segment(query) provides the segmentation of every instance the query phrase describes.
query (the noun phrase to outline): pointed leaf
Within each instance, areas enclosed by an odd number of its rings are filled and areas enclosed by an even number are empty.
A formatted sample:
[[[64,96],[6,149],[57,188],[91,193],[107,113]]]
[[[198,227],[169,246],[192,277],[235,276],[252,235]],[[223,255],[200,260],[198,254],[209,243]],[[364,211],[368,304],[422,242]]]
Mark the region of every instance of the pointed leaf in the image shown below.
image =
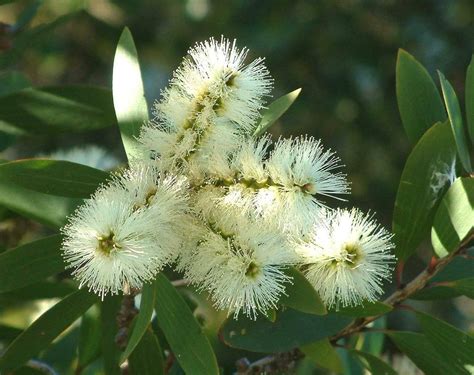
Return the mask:
[[[84,290],[80,290],[68,296],[54,306],[42,315],[20,335],[12,342],[0,359],[0,370],[7,372],[18,367],[43,350],[60,334],[87,310],[91,305],[97,301],[96,296]]]
[[[67,161],[61,161],[42,159],[26,159],[5,163],[0,165],[0,178],[8,179],[10,183],[42,193],[77,198],[89,198],[101,184],[105,182],[109,176],[107,172],[87,166]]]
[[[57,86],[59,87],[35,88],[27,88],[0,98],[0,130],[14,134],[30,133],[35,134],[43,134],[64,132],[68,133],[100,129],[111,125],[116,122],[113,109],[112,96],[110,90],[101,87],[83,86]]]
[[[141,298],[139,314],[136,318],[135,324],[129,338],[126,349],[121,355],[120,364],[124,362],[134,350],[140,341],[147,328],[150,324],[152,316],[155,303],[155,296],[156,292],[155,289],[156,287],[154,283],[152,284],[146,284],[143,286]]]
[[[461,331],[447,323],[441,320],[435,318],[425,313],[417,312],[416,315],[427,338],[443,359],[452,364],[451,374],[465,374],[467,375],[471,373],[467,368],[474,368],[474,338],[466,333]]]
[[[438,71],[438,73],[442,89],[444,99],[451,127],[455,140],[459,157],[465,170],[468,172],[472,172],[469,149],[464,128],[460,106],[455,92],[451,84],[446,79],[442,73]]]
[[[60,252],[60,248],[62,239],[61,235],[53,235],[15,248],[7,251],[0,254],[0,293],[6,292],[26,286],[42,280],[50,276],[58,273],[64,271],[64,263]]]
[[[253,134],[254,137],[259,137],[268,130],[271,126],[275,122],[287,111],[297,98],[301,91],[301,87],[277,99],[269,105],[267,109],[263,112],[261,120]]]
[[[286,295],[283,295],[280,299],[281,304],[302,312],[319,315],[323,315],[327,313],[325,306],[320,297],[314,288],[299,270],[293,267],[290,267],[284,272],[292,278],[292,284],[288,284],[285,291]]]
[[[467,121],[467,125],[469,136],[470,134],[471,145],[474,146],[474,55],[473,55],[470,63],[467,70],[465,88],[465,104]]]
[[[444,110],[442,101],[434,82],[426,70],[414,57],[404,50],[399,49],[396,68],[396,89],[398,105],[405,132],[412,143],[415,144],[424,133],[428,129],[437,122],[442,122],[446,120],[446,114]]]
[[[113,74],[113,96],[115,111],[120,129],[125,150],[129,159],[135,156],[138,156],[137,143],[136,139],[139,135],[142,124],[148,120],[148,109],[144,94],[142,79],[136,49],[131,32],[128,28],[124,28],[118,43],[114,61]]]
[[[155,308],[158,324],[165,336],[178,362],[186,373],[199,374],[220,374],[215,356],[211,346],[207,338],[203,333],[201,328],[184,300],[164,275],[161,272],[156,279],[156,301]]]
[[[474,178],[458,178],[451,186],[444,196],[435,214],[431,235],[432,244],[435,252],[439,257],[443,257],[458,248],[461,243],[474,229]]]
[[[162,351],[158,339],[150,328],[147,328],[141,339],[129,359],[129,367],[131,371],[131,374],[150,375],[159,375],[164,374],[164,364]]]
[[[308,357],[318,365],[339,374],[343,373],[343,366],[342,361],[338,354],[327,338],[320,340],[300,347],[300,350]]]
[[[456,157],[456,148],[449,124],[445,123],[438,123],[428,130],[413,149],[408,158],[401,177],[396,199],[393,218],[393,231],[395,235],[394,239],[396,246],[395,253],[399,260],[405,260],[413,254],[420,243],[429,233],[438,202],[453,175]]]
[[[336,333],[350,323],[351,319],[334,314],[330,314],[322,316],[304,313],[291,309],[287,309],[278,313],[276,321],[273,323],[262,317],[258,317],[255,321],[245,317],[239,317],[238,321],[231,318],[227,319],[221,328],[220,332],[220,336],[225,343],[232,347],[258,352],[277,352],[286,351],[320,340]]]

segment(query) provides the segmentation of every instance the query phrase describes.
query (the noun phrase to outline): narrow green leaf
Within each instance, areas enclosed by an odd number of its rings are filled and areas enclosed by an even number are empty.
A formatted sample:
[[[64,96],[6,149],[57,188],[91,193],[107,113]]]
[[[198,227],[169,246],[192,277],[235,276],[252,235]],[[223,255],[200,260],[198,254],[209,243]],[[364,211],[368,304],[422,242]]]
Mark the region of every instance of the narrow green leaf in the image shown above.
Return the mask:
[[[120,129],[125,150],[129,159],[138,155],[137,144],[136,139],[139,135],[142,124],[148,120],[148,109],[145,97],[138,58],[136,49],[131,32],[128,28],[124,28],[118,43],[115,56],[113,70],[113,96],[115,111]]]
[[[384,375],[397,375],[397,372],[390,366],[385,362],[372,354],[356,350],[352,350],[349,352],[356,354],[359,358],[364,366],[371,374]]]
[[[27,78],[20,72],[13,71],[11,72],[5,72],[0,75],[0,97],[22,90],[31,86],[31,84]]]
[[[461,331],[447,323],[424,313],[417,312],[416,315],[427,338],[443,359],[453,365],[450,374],[470,374],[469,368],[474,368],[474,338],[466,333]]]
[[[7,372],[18,367],[43,350],[60,334],[87,310],[97,300],[96,296],[84,290],[80,290],[68,296],[54,306],[42,315],[18,337],[12,342],[0,359],[0,370]]]
[[[442,73],[439,70],[438,73],[442,89],[444,100],[452,130],[455,140],[459,157],[464,168],[468,172],[472,172],[469,149],[465,133],[460,106],[460,105],[455,92],[451,84],[446,79]]]
[[[312,360],[318,365],[339,374],[343,373],[343,364],[341,359],[336,351],[327,338],[305,345],[301,346],[300,349],[304,354]]]
[[[414,57],[404,50],[400,49],[398,53],[396,68],[396,91],[399,111],[407,136],[414,145],[429,127],[438,122],[442,122],[446,120],[446,116],[441,98],[435,84],[427,71]]]
[[[120,308],[123,296],[110,296],[105,298],[100,305],[101,311],[100,315],[102,336],[100,341],[101,345],[103,364],[105,375],[121,375],[119,364],[120,355],[121,353],[115,341],[118,331],[118,327],[116,318]]]
[[[186,373],[199,374],[219,374],[217,362],[211,346],[208,340],[184,300],[164,275],[161,272],[156,279],[156,301],[155,308],[158,324],[165,336],[176,358],[180,365]]]
[[[435,252],[439,257],[444,257],[456,249],[461,243],[474,229],[474,178],[458,178],[451,186],[444,196],[435,214],[431,235],[432,244]]]
[[[77,290],[77,285],[69,280],[59,282],[57,281],[38,281],[19,289],[16,289],[10,292],[0,294],[0,304],[5,303],[5,304],[9,303],[38,300],[41,299],[62,298],[72,293]]]
[[[17,337],[23,332],[22,330],[18,328],[0,324],[0,336],[1,340],[12,341]]]
[[[434,375],[447,375],[445,374],[456,375],[453,372],[453,365],[431,345],[430,341],[423,334],[408,332],[390,332],[386,333],[389,337],[401,351],[405,353],[416,365],[420,369],[427,374]]]
[[[470,136],[471,143],[474,147],[474,55],[473,55],[470,63],[467,70],[465,88],[465,106],[466,110],[467,124],[468,132]]]
[[[53,235],[15,248],[7,251],[0,254],[0,293],[6,292],[26,286],[42,280],[50,276],[63,271],[65,267],[61,256],[60,249],[62,239],[60,235]]]
[[[101,129],[116,123],[113,107],[112,96],[110,90],[101,87],[83,86],[57,86],[59,87],[35,88],[28,88],[0,97],[0,131],[16,134],[30,133],[35,134],[45,134],[63,132],[69,133]]]
[[[445,189],[449,185],[449,181],[453,174],[456,156],[456,148],[449,124],[445,123],[438,123],[428,130],[419,141],[410,154],[403,170],[398,190],[394,209],[393,222],[393,229],[396,248],[395,252],[399,260],[405,260],[413,254],[420,243],[429,233],[435,211]]]
[[[0,181],[0,205],[23,216],[54,228],[60,227],[66,223],[66,217],[73,212],[78,205],[82,204],[83,199],[75,199],[56,196],[40,193],[29,189],[23,188],[2,178]]]
[[[352,306],[340,307],[336,310],[332,311],[334,313],[352,317],[364,317],[380,315],[385,314],[391,311],[393,307],[385,303],[379,301],[371,302],[366,301],[362,304],[357,306]]]
[[[140,375],[159,375],[164,374],[164,364],[162,351],[158,339],[149,327],[145,332],[132,354],[130,355],[129,362],[130,373]]]
[[[450,261],[448,265],[436,274],[431,280],[431,282],[440,282],[453,281],[466,278],[470,278],[474,277],[474,247],[466,251],[467,256],[457,255]]]
[[[141,296],[140,309],[138,316],[136,318],[136,322],[130,335],[125,351],[121,354],[120,364],[124,362],[134,350],[140,341],[143,335],[146,331],[150,323],[154,308],[155,304],[156,287],[154,283],[152,284],[145,284],[143,287]]]
[[[275,122],[287,111],[297,98],[301,91],[301,87],[277,99],[269,105],[267,109],[263,112],[261,120],[253,134],[254,137],[259,137],[268,130],[271,126]]]
[[[314,288],[299,270],[293,267],[290,267],[284,272],[292,278],[293,284],[288,284],[285,291],[286,295],[283,295],[280,299],[281,304],[302,312],[319,315],[323,315],[327,313],[325,306],[320,297]]]
[[[26,159],[5,163],[0,165],[0,178],[8,179],[11,182],[23,188],[27,188],[42,193],[77,198],[89,198],[91,194],[95,192],[99,185],[105,182],[109,176],[107,172],[87,166],[67,161],[60,161],[45,159]]]
[[[434,300],[449,299],[457,297],[463,294],[458,291],[451,286],[443,285],[435,286],[427,287],[410,296],[410,299],[419,300]]]
[[[239,317],[238,321],[231,318],[227,319],[221,328],[220,333],[221,339],[228,345],[232,347],[258,352],[278,352],[290,350],[322,339],[334,334],[351,322],[351,319],[335,314],[330,314],[322,316],[304,313],[291,309],[287,309],[278,313],[275,323],[269,322],[265,317],[258,317],[255,321],[245,317]]]
[[[387,315],[383,315],[372,323],[371,322],[370,328],[374,330],[379,330],[382,332],[370,331],[366,332],[363,336],[363,342],[361,350],[367,352],[376,356],[380,356],[382,352],[384,344],[385,336],[383,331],[386,327]]]
[[[97,358],[99,357],[101,349],[100,344],[101,334],[100,310],[98,305],[94,305],[82,316],[81,321],[80,332],[78,346],[78,363],[76,373],[80,373],[83,369]]]

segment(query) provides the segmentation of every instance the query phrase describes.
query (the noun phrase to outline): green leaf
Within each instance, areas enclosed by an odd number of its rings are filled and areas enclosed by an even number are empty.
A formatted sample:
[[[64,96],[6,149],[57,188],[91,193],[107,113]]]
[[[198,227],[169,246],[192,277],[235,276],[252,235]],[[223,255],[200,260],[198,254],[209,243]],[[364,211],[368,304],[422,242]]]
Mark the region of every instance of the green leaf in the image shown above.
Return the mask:
[[[12,28],[14,33],[18,33],[28,25],[33,19],[36,15],[40,6],[42,5],[43,1],[44,0],[35,0],[35,1],[27,5],[22,12],[21,12]]]
[[[442,73],[438,71],[440,81],[450,124],[455,140],[459,157],[464,168],[468,172],[472,172],[469,149],[463,124],[460,106],[455,92],[451,84],[446,79]]]
[[[101,333],[100,310],[98,305],[94,305],[82,316],[81,321],[80,332],[78,346],[78,363],[76,373],[80,373],[83,369],[97,358],[99,357],[101,348],[100,345]]]
[[[60,227],[66,223],[66,217],[73,212],[78,205],[82,204],[83,199],[74,199],[49,195],[36,192],[29,189],[23,188],[4,179],[0,179],[0,205],[23,216],[54,228]]]
[[[118,327],[116,318],[120,308],[123,296],[110,296],[105,298],[100,305],[101,311],[100,317],[101,321],[101,329],[102,333],[101,342],[101,346],[103,361],[104,371],[106,375],[122,375],[119,367],[120,351],[115,341],[118,331]]]
[[[397,372],[390,366],[388,364],[372,354],[356,350],[350,350],[350,352],[357,355],[366,369],[372,374],[383,375],[397,375]]]
[[[97,301],[96,296],[84,290],[80,290],[68,296],[54,306],[42,315],[19,336],[12,342],[0,359],[0,369],[6,372],[15,369],[46,348],[49,344]]]
[[[20,72],[13,71],[11,72],[5,72],[0,75],[0,97],[13,93],[17,91],[30,87],[31,85],[28,79]]]
[[[385,303],[379,301],[371,302],[366,301],[362,304],[357,306],[353,306],[339,307],[340,308],[331,312],[335,312],[334,313],[352,317],[366,317],[380,315],[385,314],[392,311],[393,307]]]
[[[144,92],[137,52],[131,32],[128,28],[124,28],[117,46],[114,62],[113,71],[113,98],[115,110],[125,150],[129,159],[139,155],[136,138],[139,136],[141,125],[148,120],[148,110]]]
[[[435,214],[431,235],[432,244],[435,252],[439,257],[444,257],[459,247],[462,242],[474,229],[474,178],[458,178],[449,189],[444,196]]]
[[[76,284],[67,280],[62,282],[54,281],[55,282],[47,281],[39,281],[19,289],[9,292],[0,294],[0,304],[5,303],[5,304],[9,303],[38,300],[41,299],[62,298],[77,290]]]
[[[314,288],[299,270],[293,267],[290,267],[284,272],[292,278],[293,284],[287,284],[285,292],[287,294],[282,296],[279,301],[282,305],[287,306],[299,311],[312,314],[323,315],[327,313],[325,306],[320,297]]]
[[[441,98],[435,84],[427,71],[414,57],[404,50],[400,49],[398,53],[396,68],[396,90],[399,112],[407,135],[412,143],[416,143],[425,132],[430,127],[437,122],[442,122],[446,120],[446,116]]]
[[[457,255],[450,261],[448,265],[436,274],[431,280],[431,282],[439,282],[454,281],[460,279],[469,278],[474,277],[474,248],[467,250],[467,256]]]
[[[413,254],[420,243],[429,233],[438,202],[444,193],[444,189],[452,175],[456,156],[456,148],[449,125],[445,123],[438,123],[428,130],[419,141],[410,154],[403,170],[398,190],[394,209],[393,224],[394,239],[396,246],[395,253],[399,260],[405,260]]]
[[[14,2],[18,0],[0,0],[0,5],[8,4]]]
[[[165,336],[176,358],[180,365],[186,373],[199,374],[219,374],[217,362],[210,344],[186,303],[169,281],[161,272],[157,277],[156,282],[156,301],[155,308],[158,324]]]
[[[334,314],[330,314],[322,316],[303,313],[292,309],[287,309],[278,313],[275,323],[269,322],[265,317],[258,317],[255,321],[245,317],[235,320],[231,318],[227,319],[221,328],[220,332],[220,336],[225,343],[232,347],[258,352],[277,352],[286,351],[320,340],[336,333],[350,323],[351,319]]]
[[[0,336],[1,340],[11,341],[15,339],[17,337],[23,332],[21,329],[1,324],[0,325]]]
[[[300,349],[304,354],[312,360],[318,365],[339,374],[343,372],[343,364],[338,354],[327,338],[305,345],[301,346]]]
[[[150,323],[155,303],[155,298],[156,288],[154,283],[152,284],[146,284],[143,286],[140,305],[140,310],[138,315],[136,318],[136,322],[131,333],[125,350],[122,354],[120,360],[120,365],[124,362],[134,350],[136,346],[137,346]]]
[[[453,282],[453,286],[452,287],[458,292],[472,299],[474,299],[474,278],[466,278],[468,279],[463,279]]]
[[[297,98],[301,91],[301,87],[277,99],[269,105],[267,109],[263,112],[261,120],[253,134],[254,137],[259,137],[269,129],[273,123],[279,119],[290,107]]]
[[[62,132],[69,133],[101,129],[116,123],[113,107],[112,96],[110,90],[101,87],[83,86],[59,86],[38,89],[34,88],[27,88],[0,98],[0,130],[8,133],[17,134],[31,133],[36,134],[48,134]]]
[[[416,365],[420,369],[427,374],[434,375],[445,375],[447,374],[454,375],[452,364],[432,346],[429,340],[423,334],[408,332],[391,332],[387,333],[389,337],[401,351],[405,353]]]
[[[465,104],[467,121],[467,125],[469,136],[470,134],[471,143],[474,147],[474,55],[473,55],[470,63],[467,70],[465,88]]]
[[[99,186],[106,181],[109,176],[107,172],[84,165],[67,161],[61,161],[45,159],[25,159],[2,164],[0,166],[0,178],[7,179],[10,183],[45,194],[62,196],[74,198],[88,198],[96,191]]]
[[[130,356],[129,363],[130,373],[140,375],[157,375],[164,374],[164,364],[162,351],[157,338],[150,328],[147,328],[138,345]]]
[[[462,293],[454,289],[450,286],[444,285],[440,285],[438,286],[434,286],[426,287],[423,289],[410,296],[410,299],[419,300],[432,300],[449,299],[457,297],[463,294]]]
[[[26,286],[42,280],[50,276],[58,273],[64,271],[64,265],[60,250],[62,238],[60,235],[53,235],[12,249],[0,254],[0,293],[6,292]]]
[[[416,315],[428,340],[439,353],[442,358],[453,366],[451,370],[450,374],[470,374],[467,368],[474,366],[474,338],[466,333],[461,331],[447,323],[424,313],[417,312]]]
[[[363,337],[363,341],[361,351],[367,352],[376,356],[380,356],[384,345],[385,335],[383,332],[386,328],[387,315],[383,315],[372,323],[369,327],[374,330],[380,330],[380,332],[374,331],[369,331],[364,333]]]

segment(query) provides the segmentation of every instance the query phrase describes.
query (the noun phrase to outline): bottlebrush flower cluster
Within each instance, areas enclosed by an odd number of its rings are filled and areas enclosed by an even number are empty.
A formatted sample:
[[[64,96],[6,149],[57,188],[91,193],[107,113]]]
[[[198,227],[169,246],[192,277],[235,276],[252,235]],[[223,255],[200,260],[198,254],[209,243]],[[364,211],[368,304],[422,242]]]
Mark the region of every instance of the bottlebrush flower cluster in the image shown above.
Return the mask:
[[[152,279],[167,265],[173,264],[198,289],[207,292],[217,308],[226,309],[237,316],[241,312],[253,318],[277,306],[292,278],[284,272],[290,265],[299,268],[319,293],[327,305],[355,305],[367,300],[372,301],[380,295],[382,282],[390,277],[393,261],[391,235],[368,216],[357,210],[329,210],[322,198],[339,198],[350,191],[335,152],[324,149],[320,141],[308,136],[277,140],[274,144],[268,134],[255,138],[254,133],[273,82],[261,58],[244,65],[247,49],[239,50],[234,43],[222,38],[195,45],[177,70],[155,107],[154,120],[143,126],[139,140],[143,155],[141,159],[131,161],[129,169],[98,190],[93,197],[76,211],[64,228],[63,255],[79,283],[102,296],[141,288],[142,284]]]

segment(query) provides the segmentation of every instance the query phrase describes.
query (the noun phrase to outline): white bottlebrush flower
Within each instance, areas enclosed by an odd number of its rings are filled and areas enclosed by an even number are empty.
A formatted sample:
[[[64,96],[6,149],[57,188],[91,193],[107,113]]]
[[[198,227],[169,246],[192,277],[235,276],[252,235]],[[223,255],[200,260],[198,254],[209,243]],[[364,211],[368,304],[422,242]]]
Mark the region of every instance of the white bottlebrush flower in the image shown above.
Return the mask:
[[[326,218],[317,220],[312,229],[306,236],[303,243],[298,250],[302,255],[306,277],[318,291],[325,302],[329,307],[340,304],[344,306],[361,304],[364,300],[373,301],[383,292],[381,285],[383,281],[390,278],[393,264],[395,258],[389,251],[394,247],[391,241],[392,235],[376,223],[369,214],[364,214],[356,209],[349,210],[337,210],[326,213]]]
[[[289,247],[285,238],[277,232],[271,231],[256,223],[245,222],[243,217],[223,212],[224,217],[211,224],[206,234],[192,255],[186,271],[186,277],[201,289],[209,292],[216,308],[230,310],[236,318],[241,312],[254,319],[260,313],[266,313],[270,308],[275,308],[279,299],[285,290],[285,284],[292,281],[284,272],[285,267],[296,262],[297,257],[293,250]],[[231,225],[234,217],[239,225]]]
[[[107,293],[116,294],[122,289],[125,293],[131,288],[140,288],[145,281],[152,279],[161,268],[175,257],[182,243],[179,233],[184,229],[180,226],[186,205],[180,186],[174,178],[160,178],[158,173],[153,168],[146,166],[135,166],[113,181],[109,186],[100,188],[96,194],[76,211],[62,231],[65,237],[63,243],[63,256],[69,268],[73,268],[73,275],[80,282],[80,286],[85,285],[103,298]]]

